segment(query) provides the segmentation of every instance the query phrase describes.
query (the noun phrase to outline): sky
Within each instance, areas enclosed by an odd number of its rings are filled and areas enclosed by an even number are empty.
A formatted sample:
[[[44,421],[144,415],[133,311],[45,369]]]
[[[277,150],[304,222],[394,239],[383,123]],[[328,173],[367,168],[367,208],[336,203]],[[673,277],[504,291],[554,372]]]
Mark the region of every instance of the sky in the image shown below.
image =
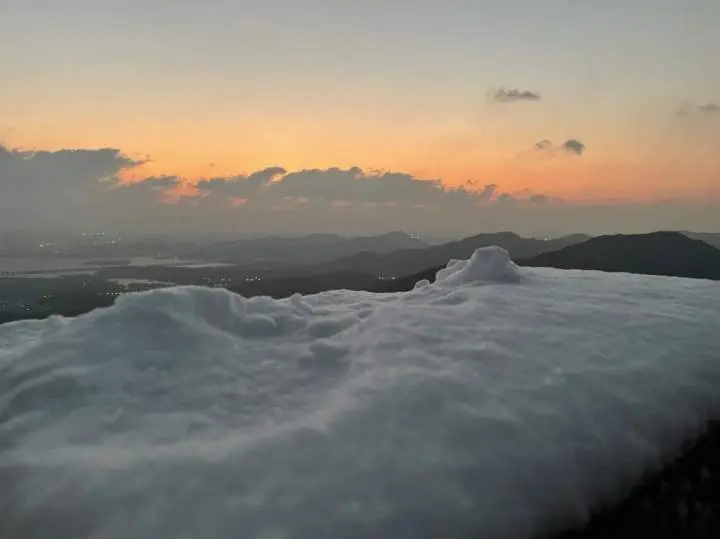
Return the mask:
[[[629,231],[676,227],[720,231],[720,69],[720,4],[717,0],[495,1],[276,0],[272,2],[135,0],[36,0],[29,2],[0,0],[0,146],[0,227],[45,226],[220,230],[284,233],[333,229],[348,233],[398,228],[447,233],[507,228],[527,233]],[[125,187],[149,179],[145,186]]]

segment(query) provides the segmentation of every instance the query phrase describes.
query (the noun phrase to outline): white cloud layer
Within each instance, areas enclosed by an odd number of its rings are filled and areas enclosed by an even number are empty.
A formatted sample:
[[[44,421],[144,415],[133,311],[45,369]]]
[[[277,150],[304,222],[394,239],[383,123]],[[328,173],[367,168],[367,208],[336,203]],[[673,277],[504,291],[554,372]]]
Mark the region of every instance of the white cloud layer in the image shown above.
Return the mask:
[[[581,519],[592,504],[641,477],[648,465],[670,455],[681,441],[703,428],[709,412],[720,413],[720,342],[717,317],[720,289],[709,281],[515,267],[499,247],[479,250],[470,262],[454,262],[436,282],[407,293],[380,295],[341,291],[277,301],[261,297],[248,300],[219,289],[175,288],[121,297],[116,306],[70,320],[55,319],[0,325],[1,398],[0,493],[0,537],[39,536],[151,539],[161,537],[292,537],[296,539],[346,538],[535,537],[543,524]]]

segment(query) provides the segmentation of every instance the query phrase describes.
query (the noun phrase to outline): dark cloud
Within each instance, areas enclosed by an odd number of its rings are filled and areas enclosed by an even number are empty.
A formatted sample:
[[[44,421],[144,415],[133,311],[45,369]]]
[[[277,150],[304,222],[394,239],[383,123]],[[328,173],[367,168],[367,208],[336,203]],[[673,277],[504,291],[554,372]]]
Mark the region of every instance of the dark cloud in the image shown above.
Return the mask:
[[[581,156],[584,152],[586,148],[585,144],[575,138],[567,140],[563,143],[557,146],[548,139],[541,140],[535,144],[534,148],[536,152],[541,152],[556,155],[572,155]]]
[[[427,205],[440,206],[475,205],[491,200],[496,188],[491,184],[476,188],[472,185],[450,188],[443,185],[440,180],[423,180],[408,174],[393,172],[366,172],[357,167],[346,169],[335,168],[323,169],[311,169],[292,172],[276,167],[257,172],[248,176],[237,176],[204,180],[197,183],[197,188],[203,193],[248,199],[248,204],[272,205],[285,201],[303,201],[313,203],[345,203],[349,205],[365,204],[407,206]]]
[[[543,206],[548,204],[562,202],[558,199],[554,199],[542,194],[535,194],[528,190],[524,190],[514,193],[502,193],[497,196],[496,200],[496,204],[506,206],[511,204],[514,205],[523,205],[524,207],[533,206]]]
[[[488,184],[481,186],[478,190],[478,183],[473,180],[467,180],[466,184],[470,190],[474,193],[478,200],[478,201],[483,202],[491,200],[496,193],[498,185],[494,184]]]
[[[496,102],[508,103],[522,101],[536,101],[541,100],[541,95],[536,92],[528,90],[512,89],[501,87],[492,94],[492,100]]]
[[[78,220],[87,219],[93,222],[106,222],[116,226],[120,225],[130,220],[152,218],[158,218],[170,208],[166,202],[170,200],[172,191],[182,184],[182,180],[175,176],[153,176],[132,183],[116,182],[108,185],[100,195],[96,197],[95,206],[78,215]]]
[[[119,184],[118,175],[140,165],[142,161],[135,160],[123,154],[119,150],[110,148],[94,149],[65,149],[54,151],[26,151],[0,146],[0,226],[19,227],[45,226],[51,223],[68,222],[100,210],[104,202],[108,197],[109,188]]]
[[[498,219],[510,219],[510,213],[522,216],[523,208],[550,202],[544,195],[528,192],[504,193],[493,183],[469,181],[460,186],[448,187],[439,180],[423,180],[410,174],[388,171],[368,171],[355,167],[287,171],[280,167],[270,167],[250,174],[213,177],[192,182],[174,175],[162,175],[140,178],[140,166],[146,161],[131,158],[115,149],[39,151],[14,150],[0,145],[0,229],[14,228],[99,229],[124,232],[161,231],[226,231],[240,228],[245,232],[288,234],[331,229],[344,234],[365,233],[394,229],[446,231],[459,223],[475,223],[479,226],[492,228]]]
[[[561,145],[562,149],[567,152],[575,153],[576,155],[580,155],[584,152],[585,148],[585,144],[576,139],[569,139]]]
[[[176,176],[153,176],[144,178],[142,181],[133,183],[117,184],[117,187],[129,189],[147,189],[161,191],[171,189],[180,185],[182,181]]]
[[[550,202],[551,202],[551,200],[548,196],[541,194],[530,195],[529,200],[537,204],[546,204]]]
[[[63,149],[55,151],[26,151],[0,146],[0,189],[26,189],[30,186],[48,190],[63,192],[75,187],[97,187],[104,183],[115,181],[117,175],[122,171],[131,169],[143,164],[143,161],[135,160],[123,154],[117,149],[108,148],[94,149]]]
[[[719,105],[715,103],[708,103],[699,106],[698,109],[701,113],[708,114],[713,114],[720,113],[720,105]]]
[[[226,177],[216,177],[199,181],[196,186],[203,194],[212,194],[236,198],[247,198],[257,195],[261,190],[269,185],[277,177],[286,173],[287,171],[281,167],[270,167],[251,174],[247,176],[241,175]]]
[[[695,116],[706,115],[716,115],[720,116],[720,105],[716,103],[712,102],[699,105],[696,105],[686,102],[676,109],[676,116],[683,118],[687,118]]]

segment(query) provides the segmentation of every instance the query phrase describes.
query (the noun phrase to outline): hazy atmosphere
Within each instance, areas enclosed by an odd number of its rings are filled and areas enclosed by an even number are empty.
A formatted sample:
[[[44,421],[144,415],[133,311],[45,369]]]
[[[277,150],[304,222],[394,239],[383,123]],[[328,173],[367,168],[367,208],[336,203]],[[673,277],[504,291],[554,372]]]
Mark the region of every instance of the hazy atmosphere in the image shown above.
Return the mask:
[[[0,2],[0,26],[4,53],[0,58],[0,229],[65,228],[74,230],[242,232],[248,234],[297,234],[330,231],[353,235],[400,229],[423,234],[454,235],[510,229],[522,234],[641,232],[662,229],[720,231],[720,73],[716,64],[720,49],[720,4],[716,0],[558,1],[345,2],[324,0],[259,2],[219,0],[214,2],[40,0],[24,3]]]
[[[205,0],[0,0],[0,539],[475,539],[720,538],[720,0]]]

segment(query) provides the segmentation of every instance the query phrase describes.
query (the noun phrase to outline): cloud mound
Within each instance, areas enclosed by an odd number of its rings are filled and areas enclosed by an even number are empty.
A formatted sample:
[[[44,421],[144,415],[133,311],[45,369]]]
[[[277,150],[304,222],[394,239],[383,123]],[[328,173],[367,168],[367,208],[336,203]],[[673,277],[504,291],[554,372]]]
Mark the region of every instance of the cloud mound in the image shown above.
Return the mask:
[[[122,296],[114,306],[73,319],[18,322],[0,326],[0,536],[133,538],[182,537],[402,538],[467,537],[531,538],[551,523],[584,519],[590,506],[641,476],[647,465],[671,454],[680,441],[697,432],[710,412],[720,412],[717,315],[720,292],[713,282],[515,267],[500,248],[478,250],[470,261],[454,261],[436,282],[400,295],[337,291],[276,301],[265,297],[248,299],[217,289],[182,287]]]
[[[481,282],[492,283],[505,283],[520,282],[522,275],[522,270],[511,260],[508,251],[498,246],[492,246],[477,249],[471,258],[466,262],[454,260],[436,274],[436,282],[440,285],[456,285]]]

